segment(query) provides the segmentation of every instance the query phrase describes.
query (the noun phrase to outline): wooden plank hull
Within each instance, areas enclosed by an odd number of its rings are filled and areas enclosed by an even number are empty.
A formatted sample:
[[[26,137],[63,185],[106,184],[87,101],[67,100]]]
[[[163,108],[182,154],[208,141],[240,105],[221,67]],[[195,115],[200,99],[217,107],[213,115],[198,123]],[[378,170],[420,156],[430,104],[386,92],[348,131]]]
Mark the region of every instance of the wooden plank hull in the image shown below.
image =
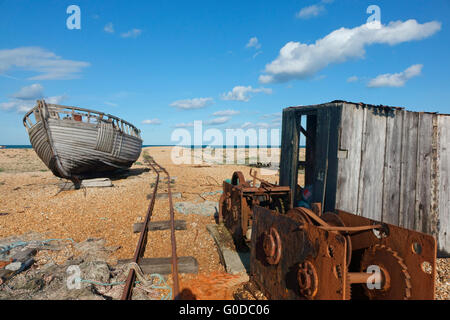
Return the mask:
[[[31,144],[40,158],[45,164],[56,176],[64,178],[83,178],[97,175],[102,172],[128,168],[136,161],[140,154],[142,146],[142,140],[138,137],[125,133],[109,124],[103,127],[102,122],[93,123],[50,117],[41,117],[28,131]]]

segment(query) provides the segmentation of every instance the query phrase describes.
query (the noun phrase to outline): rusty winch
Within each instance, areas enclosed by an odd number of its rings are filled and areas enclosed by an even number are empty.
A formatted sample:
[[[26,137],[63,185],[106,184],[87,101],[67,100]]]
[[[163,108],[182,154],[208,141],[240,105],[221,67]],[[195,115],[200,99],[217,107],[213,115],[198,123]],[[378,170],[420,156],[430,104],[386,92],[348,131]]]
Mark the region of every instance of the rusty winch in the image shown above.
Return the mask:
[[[257,205],[284,214],[288,206],[290,194],[290,188],[286,186],[279,186],[258,178],[256,172],[250,169],[250,176],[254,179],[251,181],[246,181],[242,172],[238,171],[233,173],[230,183],[225,181],[223,183],[223,193],[219,202],[219,219],[230,231],[236,243],[241,244],[246,241],[249,242],[251,237],[252,213],[252,209]]]
[[[319,204],[314,204],[314,211],[303,207],[291,209],[285,215],[266,208],[254,207],[253,214],[251,261],[251,279],[269,299],[338,299],[434,299],[435,284],[436,241],[432,236],[393,225],[382,223],[342,211],[321,213]]]
[[[224,182],[222,196],[220,200],[220,219],[230,231],[237,244],[247,242],[251,250],[250,268],[251,272],[250,280],[268,299],[334,299],[338,300],[355,299],[434,299],[435,283],[436,241],[434,237],[426,234],[370,219],[340,210],[322,213],[322,203],[311,203],[310,208],[300,207],[288,209],[289,199],[291,192],[289,187],[276,185],[258,178],[251,169],[250,174],[253,180],[247,182],[241,172],[234,172],[230,183]]]

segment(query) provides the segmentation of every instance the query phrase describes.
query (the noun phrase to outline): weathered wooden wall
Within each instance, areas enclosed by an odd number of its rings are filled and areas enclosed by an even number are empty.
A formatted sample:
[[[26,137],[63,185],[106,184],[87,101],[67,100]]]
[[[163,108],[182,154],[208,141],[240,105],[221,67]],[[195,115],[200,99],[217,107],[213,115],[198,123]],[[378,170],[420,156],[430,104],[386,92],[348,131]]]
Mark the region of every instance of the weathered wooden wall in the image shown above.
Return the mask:
[[[439,116],[437,120],[439,141],[438,146],[438,159],[437,164],[439,168],[438,175],[439,187],[438,194],[439,198],[438,203],[439,212],[438,229],[438,237],[439,249],[449,255],[450,249],[450,116]]]
[[[283,165],[280,166],[280,185],[290,186],[293,194],[295,194],[297,180],[299,149],[299,134],[300,136],[299,125],[300,119],[297,118],[291,108],[283,109],[282,122],[282,131],[281,144],[280,161]],[[291,197],[290,208],[293,204],[293,197]]]
[[[299,116],[316,116],[314,144],[314,155],[306,161],[314,161],[314,172],[308,172],[309,179],[314,181],[313,200],[322,202],[325,209],[340,209],[373,219],[431,234],[438,240],[438,256],[450,256],[450,116],[431,113],[413,112],[398,108],[392,108],[342,102],[334,102],[315,106],[298,107],[284,109],[283,116],[282,148],[280,166],[280,185],[289,185],[294,191],[297,184],[298,156],[298,146],[300,130]],[[312,142],[307,140],[307,147]],[[309,133],[312,128],[306,128]]]
[[[313,152],[306,153],[306,160],[308,164],[314,162],[314,171],[308,171],[306,179],[309,183],[313,181],[313,201],[323,203],[325,209],[332,210],[336,196],[337,160],[337,140],[341,111],[341,103],[327,103],[318,107],[314,106],[301,108],[287,108],[283,110],[282,132],[280,168],[280,185],[290,186],[292,190],[296,190],[298,173],[299,153],[299,140],[301,121],[301,117],[308,117],[308,126],[307,130],[312,137],[306,137],[307,149],[313,148]],[[301,199],[296,199],[295,192],[292,193],[291,205]],[[325,203],[325,198],[332,200]]]
[[[339,157],[335,208],[355,213],[366,217],[434,235],[438,241],[439,256],[450,256],[450,243],[448,234],[449,224],[449,194],[448,190],[450,161],[448,146],[449,142],[450,116],[418,112],[412,112],[401,109],[391,109],[372,106],[361,106],[344,102],[342,109],[339,143],[339,154],[347,155]]]

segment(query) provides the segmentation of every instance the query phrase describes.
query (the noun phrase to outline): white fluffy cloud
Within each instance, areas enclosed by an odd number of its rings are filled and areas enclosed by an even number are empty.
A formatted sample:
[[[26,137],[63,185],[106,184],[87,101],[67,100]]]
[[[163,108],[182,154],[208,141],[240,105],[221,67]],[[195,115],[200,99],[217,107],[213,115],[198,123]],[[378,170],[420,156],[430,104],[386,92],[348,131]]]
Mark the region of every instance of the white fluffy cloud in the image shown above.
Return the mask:
[[[33,85],[23,87],[17,92],[12,95],[12,97],[17,99],[24,100],[30,100],[39,99],[43,97],[43,93],[44,87],[40,84],[31,84]]]
[[[280,128],[281,126],[282,116],[282,112],[278,112],[274,113],[266,114],[259,116],[260,119],[264,119],[264,121],[260,122],[246,122],[241,125],[242,130],[243,129],[261,129]]]
[[[1,103],[0,104],[0,109],[8,111],[10,110],[14,110],[20,113],[29,111],[31,109],[35,106],[36,102],[37,101],[31,100],[24,100],[14,99],[16,100],[11,100],[7,102]],[[54,104],[58,104],[60,103],[68,97],[66,95],[62,95],[60,96],[45,97],[45,101],[48,103]]]
[[[181,100],[174,101],[174,102],[169,105],[171,106],[180,109],[186,110],[203,108],[213,103],[213,99],[209,97],[205,98],[197,98]]]
[[[141,29],[133,29],[125,33],[121,33],[121,37],[126,38],[136,38],[141,35],[142,31]]]
[[[282,115],[282,113],[280,112],[275,112],[277,113],[265,114],[260,117],[262,119],[281,119]]]
[[[0,103],[0,109],[5,110],[14,110],[18,112],[27,112],[35,106],[36,100],[44,98],[47,103],[56,104],[60,103],[68,97],[65,95],[54,96],[46,97],[44,94],[44,87],[39,84],[31,84],[33,85],[23,87],[17,92],[11,95],[12,99],[6,102]]]
[[[277,122],[278,123],[272,122],[273,123],[261,122],[256,123],[250,122],[246,122],[241,125],[242,130],[243,129],[262,129],[275,128],[279,128],[281,124]]]
[[[240,111],[233,110],[229,109],[230,110],[224,110],[215,112],[211,115],[216,116],[231,116],[235,115],[240,114]]]
[[[21,113],[23,112],[27,112],[28,111],[34,107],[34,103],[33,101],[25,100],[11,100],[11,101],[0,103],[0,109],[9,111],[10,110],[14,110]]]
[[[225,116],[221,117],[215,118],[211,120],[204,121],[202,122],[206,125],[218,125],[223,124],[228,122],[231,118],[230,116]]]
[[[252,86],[235,86],[232,90],[227,93],[222,94],[222,99],[225,100],[245,101],[245,102],[249,101],[251,97],[251,93],[257,93],[262,92],[267,94],[271,94],[272,93],[272,89],[268,88],[252,88]]]
[[[205,125],[219,125],[227,123],[232,118],[229,116],[226,116],[222,117],[218,117],[210,120],[202,121],[202,124]],[[192,127],[194,126],[194,122],[189,122],[185,123],[179,123],[174,126],[177,128],[187,128]]]
[[[105,101],[104,104],[108,106],[115,107],[119,106],[118,105],[117,103],[109,102],[110,101]]]
[[[326,11],[325,4],[329,4],[333,2],[335,0],[323,0],[319,2],[319,3],[302,8],[296,15],[297,18],[302,19],[307,19],[318,16],[322,13]]]
[[[347,82],[354,82],[358,81],[359,78],[356,76],[352,76],[348,78],[347,77]]]
[[[261,83],[284,82],[295,79],[303,79],[311,76],[324,68],[328,65],[334,63],[342,63],[350,59],[360,58],[364,57],[366,46],[374,44],[384,44],[395,45],[404,42],[423,39],[429,37],[437,32],[441,29],[441,23],[436,21],[429,22],[421,24],[412,19],[404,22],[400,21],[392,22],[387,25],[381,25],[380,28],[374,28],[370,25],[365,24],[351,29],[341,28],[334,31],[310,45],[292,41],[287,43],[280,51],[279,56],[265,67],[265,73],[258,78]]]
[[[301,19],[305,19],[318,16],[321,13],[325,11],[325,7],[324,6],[320,4],[315,4],[317,5],[313,5],[302,8],[297,14],[296,17]]]
[[[277,113],[266,114],[261,116],[260,118],[263,119],[270,120],[270,125],[275,126],[280,126],[281,124],[282,118],[282,114],[281,112],[277,112]]]
[[[58,95],[60,96],[56,96],[46,97],[45,100],[46,102],[52,104],[59,104],[63,101],[67,99],[67,96],[65,95]]]
[[[66,60],[47,50],[39,47],[20,47],[13,49],[8,49],[0,50],[0,74],[4,73],[9,70],[15,68],[38,73],[40,74],[29,78],[29,80],[47,80],[68,79],[77,78],[82,69],[91,65],[87,62],[70,60]]]
[[[175,125],[176,128],[183,128],[192,127],[194,126],[193,122],[190,122],[186,123],[180,123]]]
[[[114,33],[114,28],[113,23],[110,22],[106,24],[104,28],[104,31],[108,33]]]
[[[375,78],[370,80],[367,87],[403,87],[408,80],[421,74],[421,72],[423,65],[421,64],[417,64],[411,66],[402,72],[391,74],[388,73],[379,75]]]
[[[252,37],[252,39],[251,37],[246,45],[246,49],[247,48],[255,47],[253,48],[257,49],[261,48],[261,45],[258,40],[257,37]]]
[[[142,123],[143,124],[153,125],[157,125],[161,124],[161,121],[158,119],[145,119],[147,120],[143,120]]]

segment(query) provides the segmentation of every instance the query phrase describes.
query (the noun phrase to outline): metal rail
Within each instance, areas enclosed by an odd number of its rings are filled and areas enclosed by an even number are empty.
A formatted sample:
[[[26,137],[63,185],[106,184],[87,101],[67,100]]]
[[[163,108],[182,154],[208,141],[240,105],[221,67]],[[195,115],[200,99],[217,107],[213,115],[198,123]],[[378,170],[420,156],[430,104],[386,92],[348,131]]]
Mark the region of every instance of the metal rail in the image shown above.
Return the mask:
[[[172,260],[173,295],[174,299],[179,299],[179,281],[177,260],[175,230],[175,223],[171,189],[170,187],[171,181],[170,175],[166,169],[158,164],[151,156],[144,154],[144,160],[157,174],[155,185],[153,191],[151,200],[149,205],[144,223],[133,259],[133,262],[139,264],[141,259],[144,255],[145,249],[147,244],[148,226],[152,216],[153,210],[156,200],[157,191],[160,178],[160,172],[164,172],[167,177],[168,189],[169,208],[170,212],[171,230]],[[135,269],[130,269],[122,295],[121,300],[131,300],[134,285],[136,278]]]

